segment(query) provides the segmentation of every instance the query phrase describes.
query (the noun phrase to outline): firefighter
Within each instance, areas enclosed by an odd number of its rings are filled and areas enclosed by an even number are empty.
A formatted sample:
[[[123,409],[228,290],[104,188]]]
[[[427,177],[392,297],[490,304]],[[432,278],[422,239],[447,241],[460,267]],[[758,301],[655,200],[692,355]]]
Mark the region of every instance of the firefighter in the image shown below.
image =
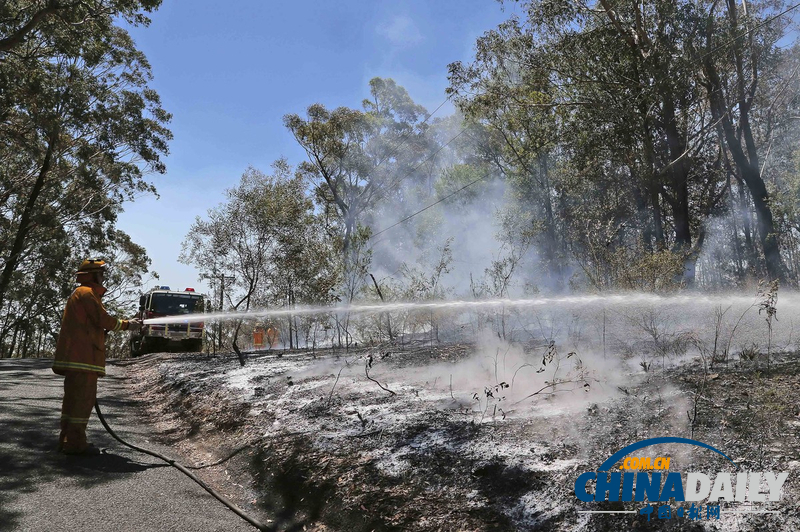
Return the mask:
[[[99,449],[86,441],[86,429],[96,397],[97,379],[105,375],[105,336],[108,331],[137,330],[141,328],[141,320],[123,320],[110,316],[100,300],[106,291],[104,286],[106,262],[95,259],[83,260],[76,274],[79,285],[69,298],[64,311],[52,370],[65,378],[58,450],[66,454],[91,455],[101,454]]]

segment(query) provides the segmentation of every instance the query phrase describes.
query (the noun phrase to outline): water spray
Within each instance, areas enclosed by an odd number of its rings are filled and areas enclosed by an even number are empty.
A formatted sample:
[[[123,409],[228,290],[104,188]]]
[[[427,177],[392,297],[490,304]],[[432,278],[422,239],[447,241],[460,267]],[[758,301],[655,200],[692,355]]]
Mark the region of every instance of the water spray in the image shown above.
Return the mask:
[[[755,301],[753,295],[737,294],[714,294],[685,293],[678,295],[661,295],[641,292],[633,293],[602,295],[584,295],[522,299],[503,298],[482,300],[463,300],[344,305],[340,306],[298,306],[289,308],[190,314],[144,319],[144,325],[185,323],[195,321],[258,320],[262,318],[272,318],[287,317],[291,315],[312,315],[333,313],[340,314],[370,314],[421,310],[468,311],[516,308],[559,307],[624,306],[645,305],[718,305],[751,304]],[[780,303],[792,306],[800,305],[800,293],[782,293]]]

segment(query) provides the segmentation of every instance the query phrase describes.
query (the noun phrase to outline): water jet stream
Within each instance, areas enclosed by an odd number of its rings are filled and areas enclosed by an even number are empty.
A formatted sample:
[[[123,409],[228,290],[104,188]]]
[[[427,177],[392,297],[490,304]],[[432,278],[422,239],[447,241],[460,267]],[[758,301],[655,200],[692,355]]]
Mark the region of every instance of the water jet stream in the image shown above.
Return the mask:
[[[608,295],[587,295],[522,299],[458,300],[447,301],[404,302],[334,306],[298,306],[289,308],[190,314],[153,318],[144,320],[144,325],[159,324],[170,324],[202,321],[259,320],[263,318],[278,318],[282,317],[333,313],[340,314],[374,314],[378,313],[423,310],[433,311],[437,310],[464,311],[522,308],[551,307],[571,307],[580,308],[592,306],[604,306],[623,307],[637,305],[690,305],[694,307],[701,305],[709,306],[742,304],[755,305],[759,300],[757,296],[741,294],[717,294],[685,293],[678,295],[662,295],[640,292]],[[781,293],[778,299],[777,308],[800,306],[800,293]]]

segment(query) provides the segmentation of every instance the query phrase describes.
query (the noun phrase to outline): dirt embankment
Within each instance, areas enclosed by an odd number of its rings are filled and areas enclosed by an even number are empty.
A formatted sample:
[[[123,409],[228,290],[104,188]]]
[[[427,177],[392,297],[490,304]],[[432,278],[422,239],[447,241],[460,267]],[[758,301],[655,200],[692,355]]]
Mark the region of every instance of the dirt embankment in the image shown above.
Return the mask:
[[[132,368],[132,388],[149,403],[149,415],[159,423],[159,438],[173,444],[194,463],[212,463],[245,446],[233,458],[200,472],[229,496],[282,529],[355,531],[386,530],[452,531],[567,530],[798,530],[800,408],[797,399],[800,365],[793,354],[774,358],[769,366],[745,361],[705,369],[698,359],[668,370],[617,367],[619,382],[597,372],[580,374],[592,385],[588,391],[562,368],[560,386],[526,399],[542,383],[534,380],[541,352],[521,352],[519,360],[501,359],[499,351],[482,366],[471,346],[448,346],[399,352],[362,350],[345,354],[299,352],[250,356],[246,368],[240,368],[234,356],[157,355],[144,358]],[[573,493],[575,479],[627,444],[657,436],[691,437],[723,450],[748,471],[790,471],[781,502],[768,504],[777,514],[728,513],[723,503],[721,520],[650,519],[637,514],[586,514],[582,510],[639,510],[645,503],[580,503]],[[719,471],[718,456],[699,449],[651,450],[672,457],[672,470]]]

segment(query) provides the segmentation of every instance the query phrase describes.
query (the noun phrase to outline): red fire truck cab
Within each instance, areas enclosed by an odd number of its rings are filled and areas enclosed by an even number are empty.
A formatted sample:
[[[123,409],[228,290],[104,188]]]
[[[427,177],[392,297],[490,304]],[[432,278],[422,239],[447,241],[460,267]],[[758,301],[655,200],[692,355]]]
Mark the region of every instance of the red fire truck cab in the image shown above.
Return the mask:
[[[144,325],[138,333],[133,333],[130,340],[131,356],[134,357],[153,352],[169,351],[176,348],[193,352],[201,352],[205,333],[204,322],[186,321],[178,323]],[[205,297],[201,294],[195,293],[194,289],[188,288],[183,291],[173,291],[167,286],[160,286],[152,289],[140,297],[137,318],[144,320],[154,318],[187,314],[204,313],[205,305]]]

